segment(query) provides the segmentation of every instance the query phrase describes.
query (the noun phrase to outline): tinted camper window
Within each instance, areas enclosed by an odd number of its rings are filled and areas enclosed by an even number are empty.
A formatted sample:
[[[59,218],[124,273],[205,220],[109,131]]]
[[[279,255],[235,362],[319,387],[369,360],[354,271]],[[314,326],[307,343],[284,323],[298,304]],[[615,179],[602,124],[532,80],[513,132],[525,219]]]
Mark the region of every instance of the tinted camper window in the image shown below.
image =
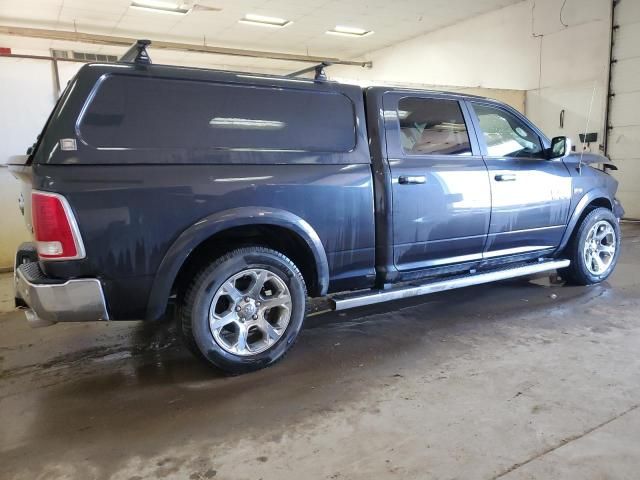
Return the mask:
[[[346,152],[354,149],[356,132],[354,110],[351,100],[341,93],[210,83],[205,82],[111,75],[102,82],[80,121],[80,133],[84,141],[96,148],[188,148],[205,149],[296,150],[326,152]]]

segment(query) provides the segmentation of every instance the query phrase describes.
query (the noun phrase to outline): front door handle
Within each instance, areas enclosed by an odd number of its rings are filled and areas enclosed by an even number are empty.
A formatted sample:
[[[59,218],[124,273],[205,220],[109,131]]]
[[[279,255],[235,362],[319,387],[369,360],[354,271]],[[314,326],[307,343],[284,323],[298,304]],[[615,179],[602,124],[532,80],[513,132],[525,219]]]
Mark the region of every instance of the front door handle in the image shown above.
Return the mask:
[[[516,175],[514,174],[499,174],[494,177],[496,181],[515,181],[516,179]]]
[[[426,177],[424,176],[400,176],[398,179],[399,184],[407,185],[408,184],[422,184],[426,183]]]

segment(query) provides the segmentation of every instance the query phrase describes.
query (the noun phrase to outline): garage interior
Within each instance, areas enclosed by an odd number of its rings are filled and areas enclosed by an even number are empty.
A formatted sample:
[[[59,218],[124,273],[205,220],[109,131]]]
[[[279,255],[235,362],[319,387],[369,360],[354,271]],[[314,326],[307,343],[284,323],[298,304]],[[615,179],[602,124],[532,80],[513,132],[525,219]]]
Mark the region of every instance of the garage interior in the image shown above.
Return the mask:
[[[0,478],[193,479],[383,478],[484,479],[633,479],[640,467],[640,214],[640,2],[633,0],[319,0],[199,0],[187,2],[112,0],[0,0],[0,326]],[[610,173],[620,182],[617,195],[626,211],[622,224],[622,255],[611,279],[589,287],[568,286],[555,276],[517,279],[356,309],[345,313],[319,311],[308,316],[297,344],[285,361],[269,369],[238,377],[224,377],[195,360],[178,341],[175,325],[128,322],[65,324],[32,330],[14,306],[13,267],[16,247],[31,238],[18,207],[20,185],[5,167],[10,156],[23,154],[34,142],[64,86],[87,61],[116,61],[134,40],[148,37],[153,63],[286,76],[326,61],[329,80],[368,86],[393,85],[468,93],[498,99],[521,111],[550,137],[564,134],[578,151],[606,154],[619,169]],[[157,6],[178,11],[155,12]]]

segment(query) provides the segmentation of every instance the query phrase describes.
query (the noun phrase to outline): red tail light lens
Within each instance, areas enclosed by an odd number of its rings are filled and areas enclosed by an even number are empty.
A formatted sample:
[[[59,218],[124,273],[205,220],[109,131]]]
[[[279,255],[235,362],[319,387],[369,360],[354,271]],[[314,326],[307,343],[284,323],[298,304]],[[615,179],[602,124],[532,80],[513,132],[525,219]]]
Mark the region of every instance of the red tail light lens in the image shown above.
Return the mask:
[[[57,194],[32,191],[32,217],[34,233],[39,257],[43,260],[66,260],[83,258],[85,256],[82,241],[71,210],[65,198]]]

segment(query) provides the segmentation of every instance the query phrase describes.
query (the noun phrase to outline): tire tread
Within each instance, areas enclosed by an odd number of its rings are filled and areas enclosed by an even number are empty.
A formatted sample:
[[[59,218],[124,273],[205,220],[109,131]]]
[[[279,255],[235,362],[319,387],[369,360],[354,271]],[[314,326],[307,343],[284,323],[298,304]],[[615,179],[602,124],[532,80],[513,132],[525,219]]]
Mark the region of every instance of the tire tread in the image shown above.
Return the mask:
[[[229,251],[216,259],[207,266],[203,267],[195,276],[186,289],[178,311],[179,332],[185,345],[195,356],[209,365],[212,364],[199,349],[195,340],[191,321],[197,293],[205,279],[214,271],[227,261],[234,257],[239,255],[260,253],[275,256],[292,270],[297,279],[302,285],[305,299],[307,296],[307,288],[303,277],[297,266],[287,256],[280,252],[264,246],[246,246]],[[281,361],[288,353],[295,344],[297,340],[297,334],[296,336],[282,355],[262,368],[267,368]],[[225,371],[226,374],[233,375],[246,372],[246,368],[238,371]]]

